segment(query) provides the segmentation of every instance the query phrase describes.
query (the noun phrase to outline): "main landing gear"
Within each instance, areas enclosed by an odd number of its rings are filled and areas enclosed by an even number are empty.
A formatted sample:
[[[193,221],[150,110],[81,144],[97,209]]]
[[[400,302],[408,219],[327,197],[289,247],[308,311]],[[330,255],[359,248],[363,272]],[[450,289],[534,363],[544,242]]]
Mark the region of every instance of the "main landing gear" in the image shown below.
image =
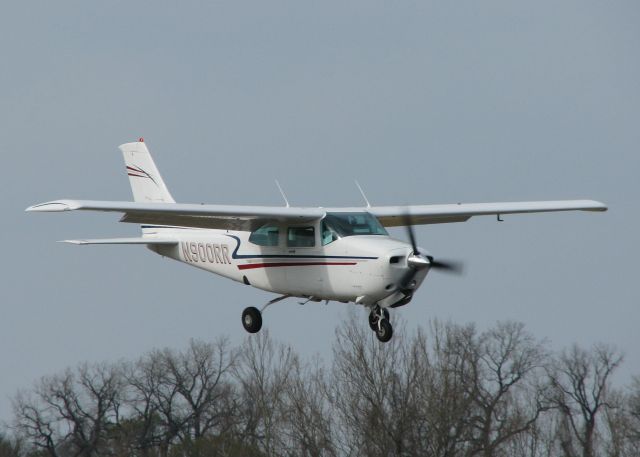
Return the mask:
[[[262,325],[262,319],[261,312],[257,308],[253,307],[247,307],[242,314],[242,322],[243,326],[247,332],[252,333],[257,333],[261,329]]]
[[[290,297],[290,295],[283,295],[269,301],[260,311],[255,307],[249,307],[245,308],[242,314],[242,324],[245,330],[250,333],[256,333],[260,331],[262,326],[262,313],[270,305]]]
[[[387,309],[382,308],[378,305],[375,305],[372,309],[369,315],[368,320],[370,328],[375,332],[379,341],[383,342],[387,342],[392,338],[393,330],[391,323],[389,321],[389,313]]]
[[[376,305],[371,308],[368,318],[368,322],[371,330],[375,332],[378,340],[384,343],[389,342],[393,334],[393,329],[389,320],[390,318],[389,311],[385,308]],[[270,305],[290,297],[290,295],[282,295],[270,301],[260,310],[255,307],[249,307],[245,308],[242,314],[242,324],[245,330],[250,333],[256,333],[260,331],[262,326],[262,313]]]

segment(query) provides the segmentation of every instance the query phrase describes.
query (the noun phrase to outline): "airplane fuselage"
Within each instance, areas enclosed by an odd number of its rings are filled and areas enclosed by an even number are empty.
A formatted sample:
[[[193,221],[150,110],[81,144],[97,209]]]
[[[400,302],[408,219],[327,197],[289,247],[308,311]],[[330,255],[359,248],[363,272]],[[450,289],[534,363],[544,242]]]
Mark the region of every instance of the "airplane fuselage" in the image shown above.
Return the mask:
[[[259,246],[250,241],[250,232],[204,229],[153,228],[148,226],[145,230],[145,237],[152,237],[158,233],[165,237],[168,231],[179,242],[175,245],[150,245],[151,249],[159,254],[218,275],[267,291],[318,300],[331,300],[371,305],[389,299],[389,305],[403,297],[399,291],[408,268],[406,259],[412,252],[410,244],[381,235],[362,235],[338,239],[325,246],[318,244],[309,247]],[[417,289],[429,270],[425,268],[416,279],[412,289]]]

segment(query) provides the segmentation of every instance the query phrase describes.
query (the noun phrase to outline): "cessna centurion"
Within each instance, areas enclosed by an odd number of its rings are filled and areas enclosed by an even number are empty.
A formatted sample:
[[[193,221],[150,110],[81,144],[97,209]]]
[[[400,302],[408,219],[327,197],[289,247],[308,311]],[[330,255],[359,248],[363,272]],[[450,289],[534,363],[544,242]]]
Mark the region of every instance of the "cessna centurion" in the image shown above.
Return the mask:
[[[418,247],[411,226],[417,224],[464,222],[473,216],[509,214],[576,210],[591,211],[607,211],[603,203],[587,200],[405,206],[370,206],[367,200],[365,207],[316,208],[296,207],[241,206],[176,203],[167,188],[142,138],[138,141],[119,146],[123,154],[134,198],[134,202],[73,200],[59,200],[30,206],[26,212],[53,212],[81,210],[123,213],[122,222],[141,224],[142,237],[65,241],[74,244],[142,244],[159,254],[254,287],[279,294],[262,308],[248,307],[242,312],[242,324],[249,333],[261,330],[263,308],[289,297],[296,297],[311,301],[335,301],[365,305],[369,310],[369,324],[381,342],[388,342],[392,335],[388,309],[408,304],[431,268],[457,272],[459,264],[435,260],[428,252]],[[407,226],[409,243],[391,238],[384,227]]]

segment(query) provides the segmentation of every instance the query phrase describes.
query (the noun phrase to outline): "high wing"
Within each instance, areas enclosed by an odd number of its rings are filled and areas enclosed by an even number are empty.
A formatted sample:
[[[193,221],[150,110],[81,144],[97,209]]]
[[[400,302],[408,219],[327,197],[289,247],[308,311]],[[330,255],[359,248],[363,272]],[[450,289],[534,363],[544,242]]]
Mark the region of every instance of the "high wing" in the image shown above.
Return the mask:
[[[579,210],[584,211],[606,211],[607,207],[603,203],[591,200],[539,201],[528,202],[466,203],[435,205],[385,206],[321,208],[221,205],[106,201],[73,200],[59,200],[31,206],[25,211],[40,212],[56,212],[77,210],[114,212],[123,213],[122,222],[186,227],[243,230],[252,230],[269,220],[305,221],[322,218],[327,212],[359,212],[366,211],[377,217],[385,227],[406,225],[408,216],[411,224],[427,224],[463,222],[474,216],[567,211]]]
[[[379,219],[382,224],[387,227],[406,225],[407,216],[413,225],[459,222],[463,222],[474,216],[493,215],[498,216],[508,214],[571,211],[577,210],[586,211],[607,211],[607,206],[603,203],[591,200],[562,200],[560,201],[536,201],[514,202],[480,203],[465,203],[434,205],[422,205],[399,207],[372,207],[367,210]]]
[[[66,243],[80,245],[155,245],[177,245],[179,241],[171,238],[159,238],[146,236],[148,237],[126,238],[89,239],[67,240],[60,241]]]
[[[326,210],[318,208],[305,208],[254,206],[215,205],[195,204],[163,203],[109,201],[60,200],[40,204],[29,207],[25,211],[40,212],[57,212],[78,210],[112,212],[124,213],[120,221],[132,223],[185,227],[240,230],[253,230],[269,220],[314,220],[324,216]]]

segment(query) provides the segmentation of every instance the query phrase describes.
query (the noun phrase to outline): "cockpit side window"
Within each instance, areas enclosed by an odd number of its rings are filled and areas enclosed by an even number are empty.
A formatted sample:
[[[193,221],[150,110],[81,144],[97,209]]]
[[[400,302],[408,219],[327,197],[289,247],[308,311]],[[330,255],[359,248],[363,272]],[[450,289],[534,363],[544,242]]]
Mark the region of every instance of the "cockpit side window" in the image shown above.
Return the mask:
[[[336,240],[340,238],[339,237],[335,230],[328,224],[324,218],[321,223],[321,241],[323,246],[327,245]]]
[[[343,237],[357,235],[388,235],[385,229],[376,218],[367,212],[347,213],[339,213],[327,213],[323,221],[323,243],[324,241],[324,226],[336,233],[339,237]]]
[[[251,233],[249,237],[249,241],[254,244],[261,246],[278,246],[279,242],[279,230],[278,226],[271,224],[266,224]]]
[[[311,247],[315,246],[315,232],[314,227],[310,226],[308,227],[289,227],[287,235],[287,247]]]

